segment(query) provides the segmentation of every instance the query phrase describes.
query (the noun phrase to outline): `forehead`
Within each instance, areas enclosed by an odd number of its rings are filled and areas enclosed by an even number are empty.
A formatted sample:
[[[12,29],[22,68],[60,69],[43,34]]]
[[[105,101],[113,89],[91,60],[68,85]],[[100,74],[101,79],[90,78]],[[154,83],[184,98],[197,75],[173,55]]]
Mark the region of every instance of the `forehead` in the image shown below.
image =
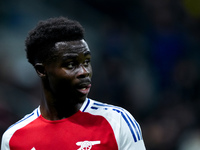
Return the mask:
[[[56,52],[61,53],[80,53],[86,51],[90,51],[88,46],[85,40],[81,39],[83,40],[72,41],[68,41],[60,42],[55,43],[55,48]]]

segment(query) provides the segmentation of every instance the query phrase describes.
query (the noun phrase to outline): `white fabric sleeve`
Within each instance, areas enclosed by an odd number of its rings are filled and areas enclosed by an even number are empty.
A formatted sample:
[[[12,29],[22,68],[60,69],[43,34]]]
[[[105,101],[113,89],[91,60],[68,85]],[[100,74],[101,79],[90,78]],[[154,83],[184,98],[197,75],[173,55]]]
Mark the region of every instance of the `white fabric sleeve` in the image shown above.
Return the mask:
[[[7,138],[5,134],[3,134],[1,144],[1,150],[10,150],[9,145],[9,138]]]
[[[119,113],[121,113],[120,126],[120,132],[119,139],[120,137],[119,144],[119,150],[146,150],[142,136],[142,134],[140,126],[137,122],[129,112],[123,109],[124,110]]]

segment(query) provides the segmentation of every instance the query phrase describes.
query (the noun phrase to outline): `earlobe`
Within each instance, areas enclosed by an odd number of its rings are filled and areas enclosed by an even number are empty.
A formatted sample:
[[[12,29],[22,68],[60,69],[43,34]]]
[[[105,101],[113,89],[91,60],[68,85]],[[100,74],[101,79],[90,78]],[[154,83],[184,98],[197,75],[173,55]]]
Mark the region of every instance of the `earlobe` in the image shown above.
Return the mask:
[[[41,63],[36,63],[35,66],[34,66],[36,71],[40,78],[41,77],[45,77],[46,75],[46,73],[44,65]]]

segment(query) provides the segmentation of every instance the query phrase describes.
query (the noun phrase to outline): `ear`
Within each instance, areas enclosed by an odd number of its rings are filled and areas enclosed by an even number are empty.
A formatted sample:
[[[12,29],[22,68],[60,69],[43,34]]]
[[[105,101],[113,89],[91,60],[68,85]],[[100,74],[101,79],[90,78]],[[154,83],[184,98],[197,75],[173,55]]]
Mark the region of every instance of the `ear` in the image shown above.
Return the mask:
[[[36,63],[34,67],[36,71],[40,78],[41,77],[45,77],[46,75],[46,73],[44,65],[41,63]]]

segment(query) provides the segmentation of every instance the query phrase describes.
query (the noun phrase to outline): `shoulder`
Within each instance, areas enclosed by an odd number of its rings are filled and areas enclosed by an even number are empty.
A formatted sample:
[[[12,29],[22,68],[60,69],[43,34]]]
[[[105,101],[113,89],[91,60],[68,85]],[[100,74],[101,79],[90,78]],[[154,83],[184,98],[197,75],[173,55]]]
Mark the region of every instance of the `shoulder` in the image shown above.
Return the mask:
[[[90,114],[103,116],[106,120],[110,123],[114,130],[116,130],[120,131],[120,134],[127,134],[127,131],[131,136],[135,142],[142,140],[142,138],[141,129],[139,124],[131,114],[125,109],[121,107],[113,105],[100,102],[95,100],[89,99],[87,99],[81,109],[81,111],[90,113]]]
[[[87,112],[94,115],[99,115],[107,118],[112,117],[110,118],[116,119],[116,120],[126,116],[128,117],[131,114],[126,110],[124,108],[109,104],[100,102],[92,99],[87,98],[85,102],[81,109],[82,112]]]
[[[125,109],[121,107],[105,103],[104,103],[91,99],[88,98],[85,102],[81,109],[82,112],[86,112],[90,113],[94,115],[100,115],[106,117],[113,117],[111,118],[116,117],[113,119],[118,119],[125,118],[123,119],[128,120],[132,119],[135,120],[135,118]]]
[[[11,130],[18,129],[19,129],[25,126],[34,120],[39,117],[40,114],[39,107],[37,108],[32,112],[31,113],[26,115],[20,120],[9,127],[6,132]]]
[[[37,118],[38,118],[40,114],[39,107],[37,108],[31,113],[26,115],[20,120],[9,127],[4,133],[2,137],[2,145],[0,146],[5,147],[3,146],[8,145],[9,142],[14,133],[18,130],[24,127],[33,121]]]
[[[136,149],[145,150],[145,148],[142,136],[142,132],[139,124],[131,114],[125,109],[117,106],[104,103],[94,100],[90,99],[86,99],[80,111],[92,114],[92,115],[96,115],[104,117],[108,122],[112,128],[117,142],[120,150],[131,149]]]

